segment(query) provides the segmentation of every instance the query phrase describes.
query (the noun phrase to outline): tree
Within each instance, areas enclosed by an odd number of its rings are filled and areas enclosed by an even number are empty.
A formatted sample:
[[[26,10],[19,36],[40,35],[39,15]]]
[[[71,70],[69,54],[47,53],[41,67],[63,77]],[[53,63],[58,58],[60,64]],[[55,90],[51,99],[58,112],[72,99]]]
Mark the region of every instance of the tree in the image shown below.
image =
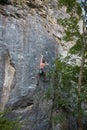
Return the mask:
[[[55,110],[60,108],[66,111],[67,114],[67,111],[71,113],[75,116],[77,115],[78,124],[79,126],[78,130],[83,130],[82,119],[83,115],[84,117],[85,110],[84,110],[85,108],[81,105],[87,103],[87,65],[85,62],[87,50],[86,38],[85,36],[84,27],[83,29],[83,33],[81,34],[79,30],[79,26],[78,23],[81,18],[82,20],[81,13],[82,13],[80,5],[76,0],[59,0],[58,3],[59,6],[66,6],[66,12],[69,13],[69,17],[64,19],[58,19],[58,23],[62,25],[64,29],[65,35],[63,36],[63,40],[68,41],[66,42],[70,41],[75,43],[73,47],[71,47],[69,51],[68,56],[63,59],[62,60],[58,58],[55,63],[55,67],[53,75],[54,77],[53,87],[52,91],[50,91],[51,98],[53,99],[53,110],[51,111],[55,111]],[[74,61],[74,60],[76,61],[75,57],[73,60],[72,57],[74,55],[76,55],[80,60],[80,65],[76,65]]]
[[[83,103],[86,97],[84,97],[84,93],[82,96],[82,93],[81,93],[84,86],[83,84],[83,80],[85,67],[84,68],[85,63],[85,59],[86,47],[87,47],[86,42],[84,28],[84,20],[83,23],[83,34],[81,34],[79,33],[79,29],[78,22],[81,17],[81,9],[79,5],[76,1],[77,0],[72,0],[74,1],[70,2],[67,0],[62,0],[62,5],[65,5],[67,8],[67,12],[70,14],[70,18],[69,19],[65,19],[64,18],[63,23],[62,25],[64,26],[65,34],[64,40],[69,40],[73,41],[72,40],[76,41],[76,45],[78,42],[78,38],[79,40],[80,44],[81,43],[80,47],[81,45],[81,54],[80,52],[81,56],[80,54],[81,58],[81,63],[79,71],[78,82],[77,81],[78,89],[78,118],[79,130],[82,130],[81,115],[81,107],[82,101]],[[68,26],[67,24],[65,25],[64,25],[66,22],[66,20],[68,24],[69,22]],[[60,6],[61,5],[61,1],[59,1]],[[79,48],[79,45],[78,46]],[[86,83],[85,84],[86,86]]]

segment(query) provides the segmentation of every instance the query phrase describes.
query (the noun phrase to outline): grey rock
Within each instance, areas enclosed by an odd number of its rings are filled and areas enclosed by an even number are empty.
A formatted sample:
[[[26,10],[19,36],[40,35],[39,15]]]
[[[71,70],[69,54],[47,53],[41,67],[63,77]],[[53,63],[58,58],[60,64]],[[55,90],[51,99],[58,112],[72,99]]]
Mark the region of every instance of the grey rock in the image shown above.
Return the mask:
[[[0,44],[0,69],[1,67],[0,72],[0,102],[1,100],[3,88],[4,78],[5,74],[5,70],[3,69],[5,69],[5,65],[6,59],[8,55],[8,50],[6,46],[1,43]]]
[[[41,83],[39,87],[40,88],[39,90],[37,85],[36,87],[37,80],[37,76],[39,69],[39,64],[42,53],[49,64],[49,66],[46,70],[48,73],[55,59],[55,48],[56,42],[52,35],[49,34],[45,29],[42,23],[41,22],[41,18],[37,15],[39,14],[35,14],[34,16],[29,15],[26,20],[19,18],[21,19],[16,20],[15,18],[10,17],[10,19],[2,15],[0,15],[0,63],[0,93],[1,102],[0,102],[2,105],[0,109],[2,110],[7,108],[11,110],[10,114],[9,112],[7,116],[7,117],[11,119],[15,119],[21,117],[20,121],[25,122],[26,122],[24,126],[22,126],[22,130],[48,130],[49,124],[49,119],[47,115],[50,110],[51,104],[46,107],[45,106],[46,102],[43,103],[43,100],[44,94],[48,87],[50,87],[50,82],[44,84],[42,80]],[[41,91],[41,95],[37,93]],[[43,98],[40,100],[41,96]]]

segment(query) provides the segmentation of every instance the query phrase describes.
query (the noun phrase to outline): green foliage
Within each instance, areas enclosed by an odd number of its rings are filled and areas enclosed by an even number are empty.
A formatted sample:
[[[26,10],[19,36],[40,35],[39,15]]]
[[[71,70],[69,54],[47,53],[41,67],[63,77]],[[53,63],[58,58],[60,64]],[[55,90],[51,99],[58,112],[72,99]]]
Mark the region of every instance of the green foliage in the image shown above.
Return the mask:
[[[77,3],[76,6],[76,15],[77,13],[79,17],[80,16],[81,18],[82,11],[81,7],[79,3]]]
[[[20,130],[20,126],[18,122],[16,121],[12,121],[4,117],[4,113],[2,112],[0,112],[0,130]]]
[[[78,39],[76,43],[73,47],[70,48],[69,52],[72,54],[81,54],[82,48],[83,44],[82,46],[81,40]]]
[[[74,5],[75,7],[76,0],[70,0],[72,1],[68,0],[58,0],[58,4],[61,6],[64,6],[69,7],[69,6],[73,8]]]
[[[62,19],[58,19],[58,23],[62,25],[64,28],[65,35],[63,36],[63,40],[68,41],[76,41],[77,37],[80,37],[79,29],[78,20],[80,20],[76,17],[72,16],[73,17]]]
[[[45,94],[45,95],[47,99],[51,99],[53,96],[53,89],[51,88],[49,88]]]
[[[59,78],[57,82],[58,82],[57,87],[61,93],[61,97],[60,95],[59,98],[57,100],[60,107],[66,106],[68,109],[71,105],[72,107],[72,101],[75,100],[71,98],[73,97],[73,92],[77,92],[76,88],[77,90],[77,84],[76,82],[77,80],[79,67],[77,66],[73,66],[69,64],[65,63],[67,62],[62,62],[58,60],[56,62],[56,67],[55,69],[56,73],[56,75],[59,75]],[[60,68],[59,69],[59,72],[58,69],[56,70],[56,68],[57,68]],[[75,93],[75,96],[77,99],[76,95]],[[60,65],[61,63],[61,67]]]
[[[67,10],[67,13],[71,13],[71,12],[75,14],[75,13],[79,15],[77,16],[81,16],[82,11],[79,3],[78,4],[76,0],[70,0],[72,1],[68,0],[58,0],[58,5],[59,7],[64,6],[68,7],[67,8],[66,12]]]
[[[79,54],[80,57],[82,54],[82,53],[84,45],[84,34],[80,34],[79,26],[78,23],[81,17],[81,15],[82,11],[79,2],[78,4],[76,0],[58,0],[58,4],[61,8],[61,6],[66,6],[67,12],[68,13],[70,14],[68,18],[60,19],[58,19],[58,23],[63,27],[65,33],[63,37],[63,40],[68,41],[74,41],[74,43],[76,43],[69,51],[70,55],[66,57],[63,59],[57,59],[55,62],[55,68],[53,74],[53,88],[48,91],[48,98],[54,99],[53,100],[53,111],[55,111],[61,109],[68,113],[75,115],[79,115],[77,116],[80,117],[85,113],[84,107],[83,109],[81,106],[82,103],[87,104],[87,64],[83,65],[81,69],[80,66],[74,65],[73,66],[73,62],[71,58],[73,53],[74,55]],[[82,85],[80,86],[81,92],[78,91],[79,85],[78,81],[81,70],[82,68]],[[56,123],[60,120],[62,120],[62,116],[56,115],[58,116],[54,116],[54,122]],[[87,50],[85,53],[85,58],[86,56]],[[82,58],[84,58],[83,56]],[[82,60],[83,62],[83,59]]]
[[[81,114],[81,116],[84,112],[84,110],[80,107],[78,103],[87,102],[87,67],[84,67],[84,74],[83,81],[84,83],[81,90],[81,94],[79,96],[78,93],[78,80],[80,68],[79,66],[75,65],[74,66],[70,64],[69,65],[67,61],[66,63],[66,59],[62,61],[58,59],[55,62],[55,69],[53,75],[54,76],[53,83],[53,88],[49,89],[47,93],[47,98],[53,99],[53,105],[54,111],[59,108],[65,108],[65,110],[71,113],[76,114]],[[55,116],[55,120],[56,122],[56,118]],[[57,118],[59,118],[58,116]]]
[[[66,118],[65,117],[64,113],[59,113],[59,114],[54,116],[53,118],[53,122],[56,124],[61,123],[63,123]]]

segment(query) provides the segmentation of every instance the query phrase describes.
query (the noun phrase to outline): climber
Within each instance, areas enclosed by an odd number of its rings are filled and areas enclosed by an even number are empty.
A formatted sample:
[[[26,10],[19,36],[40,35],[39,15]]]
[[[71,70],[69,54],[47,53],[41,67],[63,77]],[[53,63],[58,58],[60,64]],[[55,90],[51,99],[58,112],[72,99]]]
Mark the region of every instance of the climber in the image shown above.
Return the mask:
[[[44,81],[46,81],[46,75],[44,70],[45,66],[48,66],[49,65],[45,60],[43,57],[43,56],[42,54],[40,61],[39,72],[37,78],[37,85],[39,85],[39,80],[42,75],[44,79]]]

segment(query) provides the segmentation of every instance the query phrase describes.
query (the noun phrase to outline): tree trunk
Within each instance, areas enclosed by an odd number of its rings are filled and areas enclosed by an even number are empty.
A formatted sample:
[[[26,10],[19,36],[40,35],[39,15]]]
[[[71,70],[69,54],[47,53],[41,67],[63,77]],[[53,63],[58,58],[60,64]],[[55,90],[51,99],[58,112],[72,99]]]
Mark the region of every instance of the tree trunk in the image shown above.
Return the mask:
[[[79,76],[78,81],[78,98],[79,100],[79,98],[81,91],[82,82],[83,76],[83,72],[85,60],[85,57],[86,45],[87,47],[86,42],[85,34],[84,27],[85,29],[84,24],[84,18],[83,21],[83,38],[82,45],[83,43],[82,53],[81,64]],[[83,127],[82,118],[79,114],[79,109],[81,109],[81,101],[78,100],[78,125],[78,130],[83,130]]]

